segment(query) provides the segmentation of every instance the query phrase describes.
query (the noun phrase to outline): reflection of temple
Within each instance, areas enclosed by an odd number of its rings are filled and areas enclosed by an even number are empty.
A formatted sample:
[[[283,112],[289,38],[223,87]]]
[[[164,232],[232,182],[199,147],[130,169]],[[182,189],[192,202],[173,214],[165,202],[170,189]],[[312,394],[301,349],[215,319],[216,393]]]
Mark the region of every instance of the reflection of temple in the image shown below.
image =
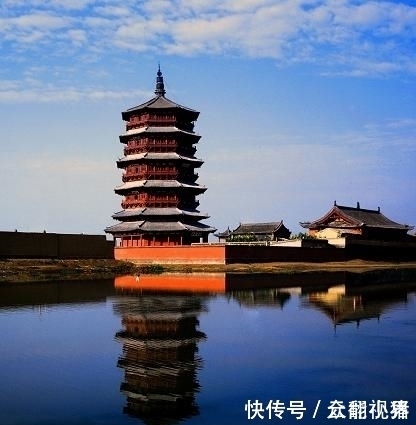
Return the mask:
[[[256,289],[250,290],[232,291],[231,295],[238,303],[247,307],[260,307],[258,306],[267,307],[278,307],[282,308],[291,297],[290,293],[282,289],[272,288],[270,289]]]
[[[339,325],[344,323],[355,322],[358,326],[362,320],[375,319],[379,319],[382,314],[393,305],[407,300],[407,292],[398,288],[383,291],[381,287],[378,291],[352,291],[342,285],[329,288],[326,292],[314,292],[305,296],[303,300],[303,306],[307,307],[312,306],[317,308],[330,318],[334,325]]]
[[[197,329],[199,323],[197,317],[204,309],[202,298],[182,295],[138,295],[118,297],[113,309],[122,316],[123,329],[116,334],[116,339],[123,344],[123,353],[118,362],[118,366],[124,369],[124,381],[121,385],[121,390],[126,396],[125,412],[139,417],[147,423],[171,423],[198,414],[198,408],[195,401],[195,396],[199,389],[197,374],[201,361],[197,354],[198,342],[206,336]]]

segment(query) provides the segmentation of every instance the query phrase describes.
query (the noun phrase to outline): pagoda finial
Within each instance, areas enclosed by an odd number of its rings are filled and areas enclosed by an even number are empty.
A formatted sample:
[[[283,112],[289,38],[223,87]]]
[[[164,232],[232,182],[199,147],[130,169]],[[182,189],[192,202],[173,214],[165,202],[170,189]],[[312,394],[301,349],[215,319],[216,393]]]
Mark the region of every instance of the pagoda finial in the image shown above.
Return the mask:
[[[156,81],[156,85],[155,94],[158,96],[164,96],[166,92],[164,88],[164,83],[162,73],[160,69],[160,65],[159,63],[158,69]]]

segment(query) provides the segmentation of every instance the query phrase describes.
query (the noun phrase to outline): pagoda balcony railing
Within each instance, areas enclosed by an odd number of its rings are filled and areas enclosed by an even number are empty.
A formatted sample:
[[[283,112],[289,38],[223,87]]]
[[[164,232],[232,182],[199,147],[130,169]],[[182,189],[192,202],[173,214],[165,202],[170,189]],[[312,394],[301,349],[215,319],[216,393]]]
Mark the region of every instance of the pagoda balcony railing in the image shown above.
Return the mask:
[[[128,141],[128,147],[138,147],[142,146],[146,147],[151,146],[166,146],[177,147],[177,141],[173,139],[163,139],[143,138],[133,138]]]
[[[146,170],[148,171],[143,171],[135,173],[129,173],[123,174],[122,179],[123,182],[126,182],[138,180],[144,180],[148,179],[153,180],[177,180],[179,173],[176,171],[154,171]]]
[[[145,193],[141,193],[138,195],[128,195],[124,200],[125,202],[136,201],[153,201],[162,202],[167,201],[178,202],[179,199],[177,195],[161,195],[163,194],[156,195]]]
[[[178,201],[166,200],[134,200],[130,201],[123,201],[120,206],[124,209],[135,208],[155,207],[168,208],[175,208],[179,205]]]
[[[160,140],[148,139],[146,138],[137,140],[135,139],[129,141],[127,146],[124,149],[124,155],[146,152],[175,152],[179,144],[174,140],[170,139]]]
[[[130,147],[125,147],[124,149],[124,153],[125,157],[127,155],[143,153],[148,152],[161,153],[176,152],[176,146],[169,146],[161,145],[163,146],[151,145],[146,145],[148,146]]]
[[[174,115],[166,114],[162,115],[158,114],[143,114],[139,116],[133,116],[127,124],[126,122],[126,130],[137,128],[147,125],[148,126],[162,126],[167,124],[171,125],[176,123],[177,119]]]

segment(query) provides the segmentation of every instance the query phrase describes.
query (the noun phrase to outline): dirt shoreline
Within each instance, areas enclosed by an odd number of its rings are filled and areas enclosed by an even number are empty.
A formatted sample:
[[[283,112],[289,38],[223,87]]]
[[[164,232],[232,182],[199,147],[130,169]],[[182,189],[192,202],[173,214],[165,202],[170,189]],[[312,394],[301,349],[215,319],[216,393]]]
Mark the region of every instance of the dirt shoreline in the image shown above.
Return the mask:
[[[288,262],[241,264],[221,265],[163,265],[159,264],[145,265],[107,259],[75,260],[10,259],[2,259],[0,263],[0,284],[66,280],[110,279],[122,275],[146,273],[179,272],[191,273],[196,272],[259,273],[300,274],[318,272],[338,272],[343,271],[355,273],[398,271],[406,270],[411,272],[411,276],[416,276],[416,262],[391,262],[387,261],[373,262],[358,260],[353,260],[345,262],[328,262],[324,263]]]

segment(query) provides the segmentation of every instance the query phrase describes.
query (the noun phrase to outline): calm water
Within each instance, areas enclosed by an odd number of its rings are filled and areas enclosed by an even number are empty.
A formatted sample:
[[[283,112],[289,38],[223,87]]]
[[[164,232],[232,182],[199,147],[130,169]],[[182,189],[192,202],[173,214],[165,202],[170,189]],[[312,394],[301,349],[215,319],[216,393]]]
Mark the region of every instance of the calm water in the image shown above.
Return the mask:
[[[379,286],[361,289],[347,285],[336,275],[333,281],[293,282],[292,287],[275,289],[280,284],[277,277],[259,278],[251,283],[269,287],[257,290],[237,289],[250,287],[250,277],[232,278],[220,274],[213,280],[187,275],[196,292],[186,291],[186,276],[181,291],[154,291],[158,277],[136,284],[134,280],[41,284],[28,286],[0,287],[0,369],[1,373],[0,425],[147,424],[209,424],[282,423],[328,424],[335,423],[415,423],[416,411],[416,284]],[[361,406],[361,410],[353,410],[353,403]],[[217,282],[227,282],[223,289]],[[289,410],[300,406],[306,410]],[[334,404],[342,409],[329,409]]]

